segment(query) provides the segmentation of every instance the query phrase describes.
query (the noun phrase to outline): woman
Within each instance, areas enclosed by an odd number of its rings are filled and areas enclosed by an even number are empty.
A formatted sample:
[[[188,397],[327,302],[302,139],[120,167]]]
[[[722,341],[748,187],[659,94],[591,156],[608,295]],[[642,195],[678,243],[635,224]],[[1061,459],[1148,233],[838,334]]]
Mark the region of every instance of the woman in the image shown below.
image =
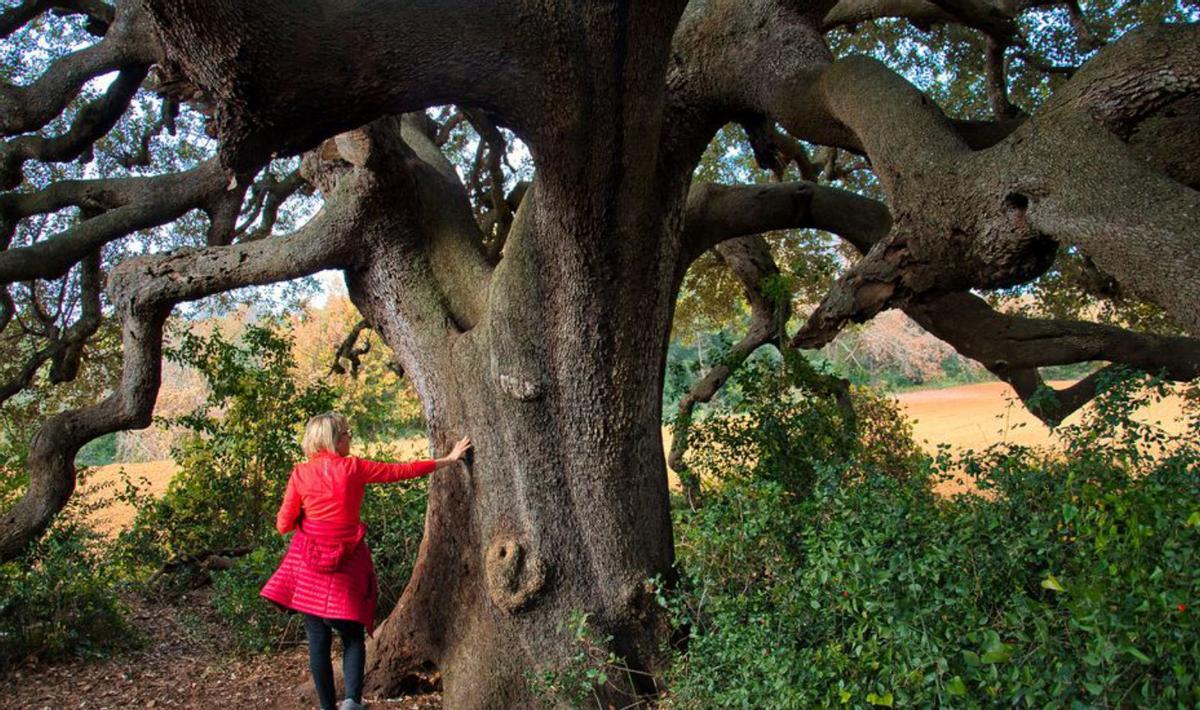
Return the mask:
[[[329,412],[310,419],[301,445],[309,460],[294,467],[275,523],[281,534],[297,531],[279,567],[260,592],[262,596],[282,606],[303,613],[309,651],[309,664],[322,709],[332,710],[335,702],[332,665],[330,655],[333,629],[343,640],[343,671],[346,695],[340,710],[360,709],[366,644],[363,633],[373,631],[377,591],[374,568],[364,537],[366,528],[359,518],[365,485],[421,477],[459,461],[471,446],[467,436],[455,444],[447,458],[395,464],[371,461],[349,456],[351,434],[345,416]]]

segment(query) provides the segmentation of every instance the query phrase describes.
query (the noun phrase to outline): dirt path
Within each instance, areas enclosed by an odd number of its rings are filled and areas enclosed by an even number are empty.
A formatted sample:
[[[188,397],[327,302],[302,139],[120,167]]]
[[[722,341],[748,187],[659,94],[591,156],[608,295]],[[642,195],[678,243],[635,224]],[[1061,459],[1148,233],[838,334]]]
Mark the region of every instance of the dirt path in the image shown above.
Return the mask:
[[[295,687],[308,680],[306,650],[300,646],[289,646],[271,654],[239,655],[230,651],[225,640],[228,632],[210,608],[208,589],[190,593],[176,605],[148,602],[134,596],[125,600],[131,605],[131,623],[148,638],[143,649],[100,661],[70,661],[46,665],[26,664],[0,676],[0,705],[12,708],[254,708],[312,708],[297,697]],[[442,707],[437,694],[395,699],[365,698],[369,707],[423,710]],[[335,664],[339,662],[335,646]]]

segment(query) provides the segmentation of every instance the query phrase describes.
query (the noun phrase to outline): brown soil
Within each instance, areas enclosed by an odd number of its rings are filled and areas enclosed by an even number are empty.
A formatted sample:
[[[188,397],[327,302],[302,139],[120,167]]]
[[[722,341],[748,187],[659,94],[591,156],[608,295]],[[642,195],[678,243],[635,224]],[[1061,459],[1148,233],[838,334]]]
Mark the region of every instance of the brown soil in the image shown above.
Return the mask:
[[[310,708],[297,696],[296,687],[308,680],[306,649],[299,645],[285,647],[272,654],[250,655],[232,653],[226,642],[227,632],[209,605],[210,590],[203,589],[187,594],[175,604],[152,602],[134,596],[125,600],[131,607],[131,621],[146,638],[146,644],[139,650],[101,661],[68,661],[44,665],[28,662],[0,676],[0,697],[5,707],[18,708]],[[438,694],[392,699],[364,698],[368,707],[422,710],[442,707]],[[335,666],[340,661],[335,643]]]
[[[939,444],[948,444],[953,454],[968,450],[980,451],[996,444],[1005,444],[1057,448],[1060,443],[1051,430],[1027,411],[1006,383],[993,382],[940,389],[923,390],[897,394],[895,398],[913,423],[914,438],[929,454],[935,454]],[[1133,418],[1144,423],[1156,423],[1167,432],[1180,435],[1184,428],[1184,401],[1178,396],[1171,396],[1138,411]],[[939,482],[933,489],[940,494],[948,496],[964,492],[978,492],[971,478],[964,474],[956,479]],[[1080,424],[1085,412],[1081,410],[1068,417],[1064,425]],[[1061,388],[1071,382],[1051,382],[1052,386]]]

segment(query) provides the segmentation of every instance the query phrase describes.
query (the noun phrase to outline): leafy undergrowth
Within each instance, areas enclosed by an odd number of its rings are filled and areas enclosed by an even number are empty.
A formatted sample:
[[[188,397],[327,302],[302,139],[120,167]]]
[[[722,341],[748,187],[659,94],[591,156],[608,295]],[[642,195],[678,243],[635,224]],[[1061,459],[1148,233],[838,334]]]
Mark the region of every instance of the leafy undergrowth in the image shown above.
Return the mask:
[[[931,494],[925,476],[897,476],[860,453],[840,461],[829,457],[752,462],[709,456],[704,474],[719,479],[696,510],[681,508],[675,516],[681,585],[662,599],[689,636],[670,673],[671,703],[681,707],[951,706],[1092,707],[1193,707],[1200,699],[1200,632],[1195,606],[1200,600],[1200,421],[1194,414],[1186,435],[1175,437],[1130,419],[1131,411],[1159,394],[1154,386],[1128,378],[1115,381],[1082,425],[1060,431],[1067,455],[1011,446],[919,463],[926,473],[970,472],[985,494],[943,499]],[[782,384],[774,404],[745,411],[757,436],[799,439],[772,444],[800,451],[824,431],[818,419],[802,430],[773,428],[787,402],[804,409],[803,398]]]
[[[155,496],[126,479],[124,487],[111,480],[73,497],[49,531],[19,558],[0,566],[0,673],[6,706],[75,706],[98,696],[89,706],[226,705],[229,700],[274,700],[308,677],[302,651],[303,631],[295,616],[283,614],[259,596],[261,586],[277,565],[286,544],[270,523],[292,464],[300,457],[295,428],[308,414],[328,408],[335,393],[322,386],[302,387],[291,382],[294,368],[288,334],[251,326],[241,341],[233,344],[219,337],[186,337],[174,356],[183,359],[207,378],[211,395],[198,410],[178,421],[189,434],[175,453],[180,469],[163,495]],[[423,527],[426,487],[424,482],[369,488],[363,507],[380,581],[380,609],[393,607],[409,575]],[[137,512],[128,527],[113,541],[93,530],[97,510],[114,498]],[[23,460],[0,453],[0,511],[12,504],[23,489]],[[398,452],[379,445],[365,452],[372,458],[387,459]]]

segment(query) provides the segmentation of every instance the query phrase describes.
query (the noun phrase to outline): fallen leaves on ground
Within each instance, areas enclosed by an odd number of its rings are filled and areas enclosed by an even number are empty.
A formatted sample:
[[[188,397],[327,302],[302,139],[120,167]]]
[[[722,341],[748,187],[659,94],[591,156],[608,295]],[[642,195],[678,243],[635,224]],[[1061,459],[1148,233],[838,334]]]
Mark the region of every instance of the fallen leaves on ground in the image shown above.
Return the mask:
[[[310,708],[296,693],[296,688],[308,680],[306,648],[298,645],[283,647],[272,653],[252,655],[234,653],[228,646],[228,633],[208,603],[209,589],[189,593],[174,603],[151,601],[136,596],[128,597],[131,624],[147,637],[145,645],[139,650],[102,660],[68,660],[46,664],[29,661],[0,676],[0,696],[7,707],[33,708],[162,708],[221,707]],[[440,695],[431,694],[393,699],[365,698],[368,706],[413,710],[441,709]]]

